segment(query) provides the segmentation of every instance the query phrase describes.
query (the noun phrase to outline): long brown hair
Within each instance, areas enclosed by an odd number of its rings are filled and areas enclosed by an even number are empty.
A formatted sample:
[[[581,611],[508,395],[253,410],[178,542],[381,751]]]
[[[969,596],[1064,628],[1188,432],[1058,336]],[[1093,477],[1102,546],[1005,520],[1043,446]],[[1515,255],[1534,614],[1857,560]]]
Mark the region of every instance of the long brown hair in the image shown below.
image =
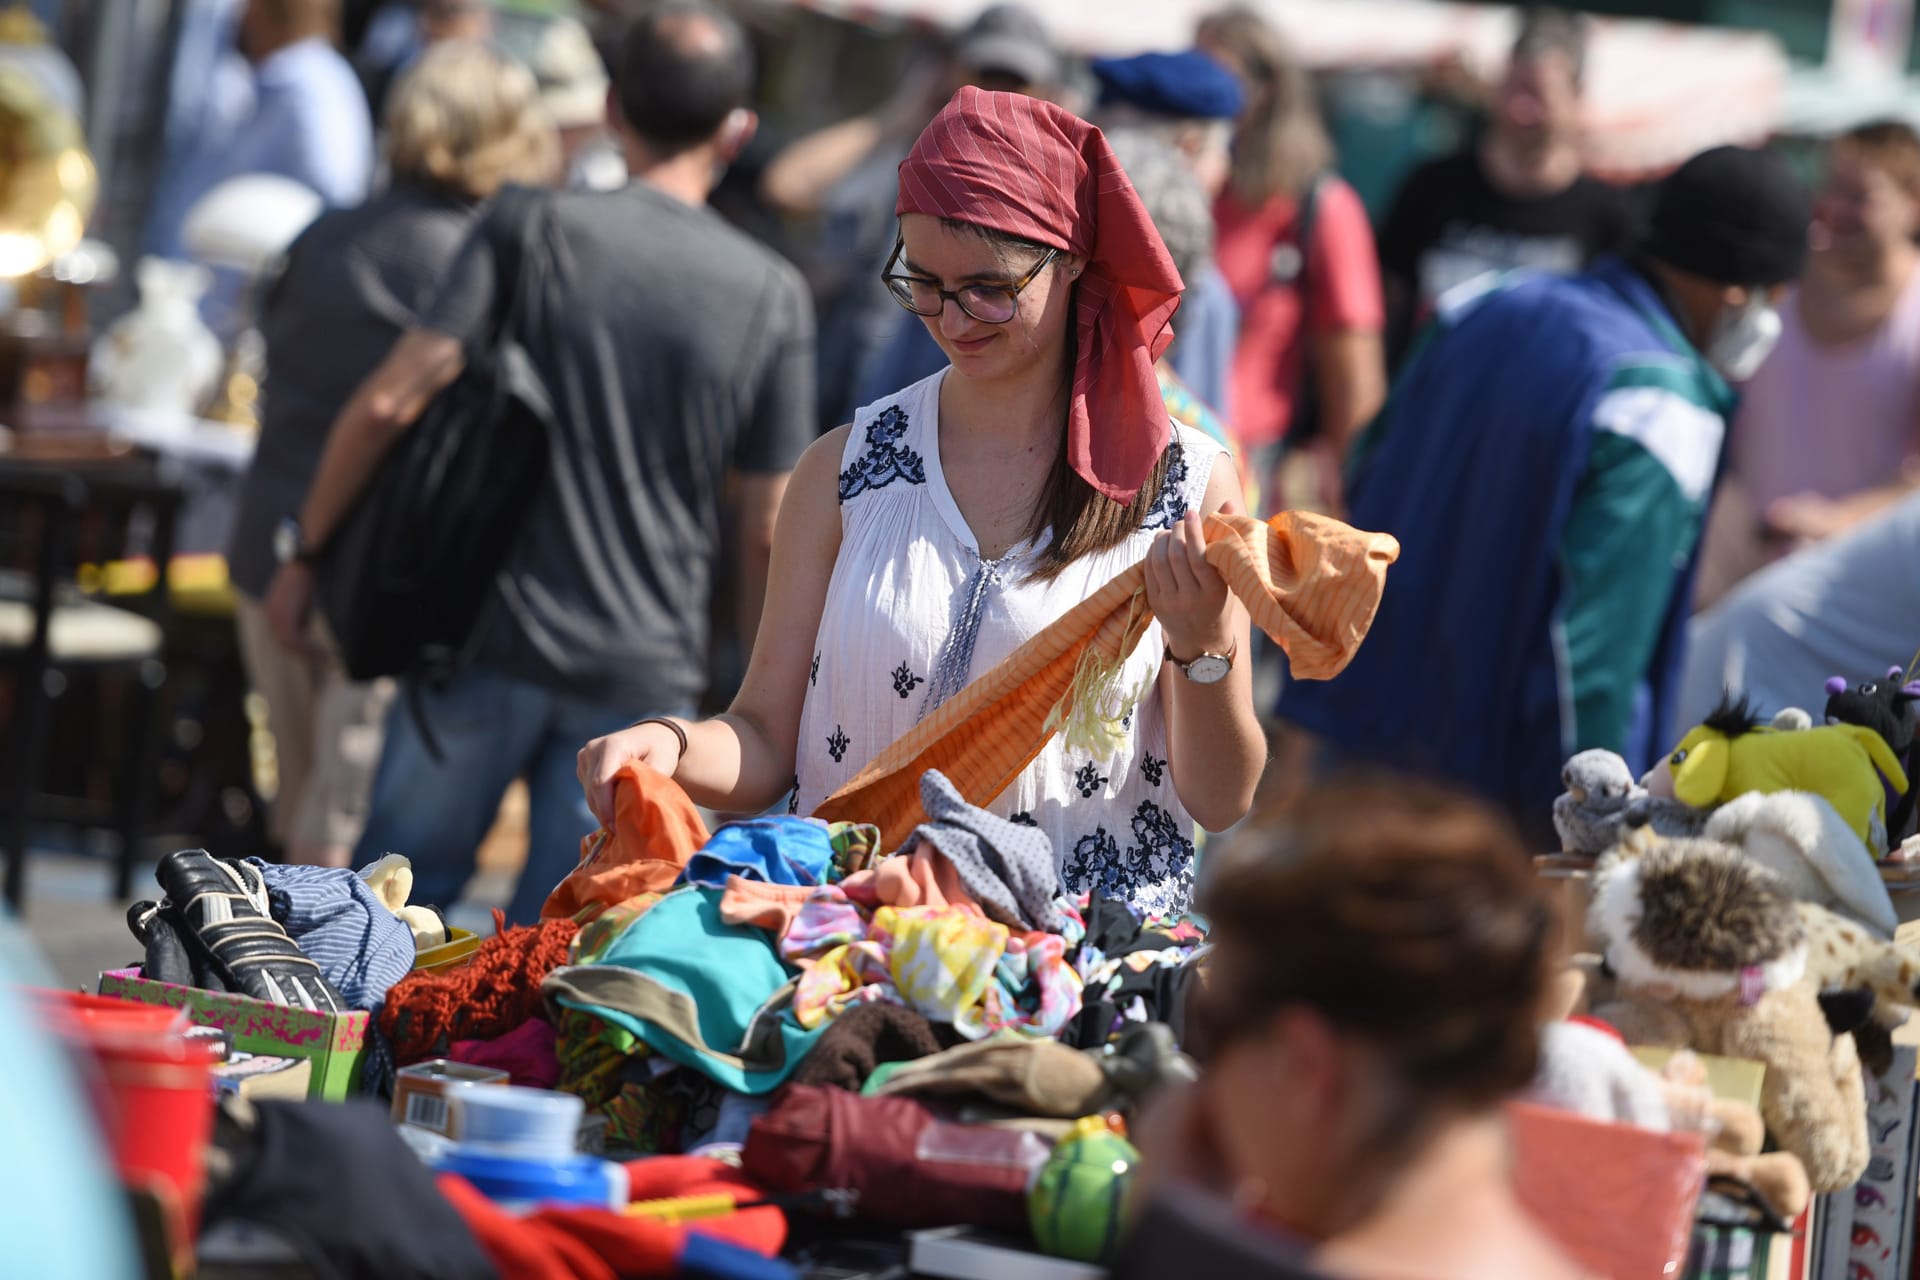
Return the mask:
[[[1206,17],[1198,29],[1201,44],[1226,52],[1242,71],[1247,91],[1247,107],[1240,118],[1229,185],[1234,195],[1244,204],[1256,208],[1279,194],[1298,196],[1314,176],[1333,164],[1333,146],[1322,122],[1310,75],[1293,59],[1281,34],[1252,9],[1235,6]]]
[[[1065,447],[1065,406],[1073,373],[1076,340],[1071,293],[1068,300],[1069,319],[1065,334],[1065,380],[1061,388],[1061,443],[1025,534],[1032,539],[1051,532],[1051,539],[1030,574],[1035,581],[1051,581],[1080,558],[1119,546],[1143,525],[1165,482],[1173,454],[1173,444],[1164,450],[1144,483],[1129,502],[1121,503],[1096,490],[1069,465]],[[942,218],[943,225],[977,235],[1002,252],[1045,254],[1051,246],[958,219]]]

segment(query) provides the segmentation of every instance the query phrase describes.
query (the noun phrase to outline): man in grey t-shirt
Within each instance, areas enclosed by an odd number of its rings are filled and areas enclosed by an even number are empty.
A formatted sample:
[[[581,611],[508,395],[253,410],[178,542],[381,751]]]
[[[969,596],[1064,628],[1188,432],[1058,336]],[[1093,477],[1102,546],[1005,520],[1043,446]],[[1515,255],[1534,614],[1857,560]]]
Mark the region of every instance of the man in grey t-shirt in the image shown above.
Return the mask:
[[[813,322],[799,273],[705,207],[714,180],[752,133],[750,52],[737,25],[710,9],[679,4],[658,8],[636,23],[626,42],[614,115],[635,181],[616,193],[563,192],[548,197],[553,260],[513,307],[515,280],[502,277],[485,226],[462,249],[422,328],[406,336],[343,412],[300,518],[306,547],[323,546],[395,437],[459,369],[462,349],[482,342],[508,318],[554,403],[550,472],[474,644],[475,664],[444,690],[421,692],[445,760],[433,761],[404,705],[393,718],[358,862],[396,851],[414,859],[416,899],[449,904],[460,893],[507,783],[523,775],[531,785],[530,856],[508,914],[513,923],[529,923],[594,826],[574,774],[579,745],[649,714],[691,711],[705,683],[710,598],[722,574],[723,511],[737,509],[743,641],[756,630],[775,513],[788,471],[813,436]],[[268,597],[269,615],[291,641],[312,597],[302,555],[281,570]]]

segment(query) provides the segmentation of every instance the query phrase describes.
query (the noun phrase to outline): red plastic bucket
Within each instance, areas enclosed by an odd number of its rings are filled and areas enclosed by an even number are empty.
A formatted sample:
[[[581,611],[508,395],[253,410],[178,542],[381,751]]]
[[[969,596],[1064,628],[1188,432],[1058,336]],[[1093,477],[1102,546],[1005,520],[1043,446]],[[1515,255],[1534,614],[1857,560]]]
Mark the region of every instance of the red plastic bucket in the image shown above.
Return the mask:
[[[36,990],[34,995],[43,1022],[75,1052],[92,1060],[99,1068],[91,1101],[118,1172],[129,1186],[154,1192],[167,1208],[177,1247],[189,1246],[196,1230],[204,1173],[204,1155],[211,1133],[214,1107],[209,1070],[217,1051],[182,1034],[190,1024],[181,1011],[107,997]]]

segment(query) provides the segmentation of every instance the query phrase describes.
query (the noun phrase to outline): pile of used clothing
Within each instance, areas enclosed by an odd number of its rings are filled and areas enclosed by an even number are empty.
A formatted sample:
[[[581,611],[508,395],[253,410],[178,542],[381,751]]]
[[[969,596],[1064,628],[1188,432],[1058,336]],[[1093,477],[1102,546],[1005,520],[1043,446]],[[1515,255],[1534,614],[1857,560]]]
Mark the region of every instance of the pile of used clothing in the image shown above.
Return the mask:
[[[398,1069],[440,1058],[503,1070],[513,1084],[577,1094],[591,1114],[586,1145],[622,1161],[629,1200],[718,1196],[738,1211],[685,1226],[653,1205],[579,1204],[521,1212],[447,1171],[435,1177],[372,1133],[392,1122],[368,1105],[270,1106],[221,1132],[231,1167],[210,1188],[208,1219],[274,1231],[350,1274],[372,1255],[397,1276],[787,1274],[727,1269],[786,1248],[788,1211],[831,1211],[886,1228],[976,1225],[1024,1231],[1033,1176],[1077,1121],[1132,1112],[1157,1087],[1194,1076],[1177,1040],[1202,936],[1190,923],[1143,921],[1119,900],[1064,896],[1046,836],[970,805],[938,771],[925,774],[920,799],[927,818],[891,853],[871,826],[772,816],[706,830],[696,807],[671,780],[631,763],[616,783],[614,821],[583,843],[581,863],[551,894],[540,925],[498,930],[459,968],[406,972],[414,940],[393,912],[358,914],[368,948],[301,923],[324,914],[309,882],[363,906],[381,899],[350,873],[183,859],[162,868],[169,901],[140,911],[154,964],[294,1000],[357,1002],[377,1010],[376,1087]],[[381,1186],[354,1241],[325,1241],[302,1205],[320,1196],[315,1179]],[[286,919],[302,943],[246,951],[226,935],[233,920],[251,937],[262,919]],[[401,1247],[391,1236],[442,1242]]]
[[[576,1093],[604,1122],[605,1149],[640,1156],[687,1154],[724,1159],[777,1192],[861,1191],[862,1216],[895,1225],[1022,1221],[1027,1173],[1076,1118],[1129,1110],[1156,1086],[1192,1073],[1178,1049],[1180,1013],[1202,935],[1191,923],[1145,922],[1116,899],[1064,896],[1045,835],[968,804],[939,772],[925,775],[921,799],[928,818],[891,854],[870,826],[785,817],[754,818],[708,833],[695,806],[672,781],[632,763],[615,783],[615,820],[584,843],[580,865],[550,895],[541,925],[499,932],[460,970],[410,975],[390,991],[380,1018],[387,1070],[438,1057],[507,1070],[513,1083]],[[983,1133],[998,1178],[986,1196],[911,1175],[931,1131],[960,1144]],[[863,1160],[824,1159],[854,1144]]]

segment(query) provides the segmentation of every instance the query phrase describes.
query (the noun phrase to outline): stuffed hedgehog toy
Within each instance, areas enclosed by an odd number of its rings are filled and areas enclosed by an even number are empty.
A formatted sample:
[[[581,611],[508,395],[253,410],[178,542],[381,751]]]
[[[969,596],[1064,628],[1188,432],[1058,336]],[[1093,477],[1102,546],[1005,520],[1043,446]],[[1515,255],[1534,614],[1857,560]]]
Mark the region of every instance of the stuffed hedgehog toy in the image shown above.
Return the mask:
[[[1809,965],[1807,934],[1793,899],[1780,879],[1731,846],[1705,840],[1660,838],[1643,828],[1598,864],[1590,924],[1617,984],[1611,998],[1591,1010],[1633,1043],[1757,1060],[1767,1067],[1761,1103],[1762,1118],[1780,1147],[1800,1158],[1816,1193],[1849,1187],[1865,1172],[1869,1158],[1863,1076],[1853,1037],[1831,1031]]]
[[[1916,748],[1916,725],[1913,704],[1920,699],[1920,682],[1906,682],[1903,668],[1890,667],[1884,679],[1849,685],[1844,677],[1836,676],[1826,682],[1825,723],[1864,726],[1878,733],[1905,767],[1910,779],[1920,761]],[[1897,847],[1914,831],[1915,791],[1910,787],[1892,806],[1887,820],[1888,846]]]

